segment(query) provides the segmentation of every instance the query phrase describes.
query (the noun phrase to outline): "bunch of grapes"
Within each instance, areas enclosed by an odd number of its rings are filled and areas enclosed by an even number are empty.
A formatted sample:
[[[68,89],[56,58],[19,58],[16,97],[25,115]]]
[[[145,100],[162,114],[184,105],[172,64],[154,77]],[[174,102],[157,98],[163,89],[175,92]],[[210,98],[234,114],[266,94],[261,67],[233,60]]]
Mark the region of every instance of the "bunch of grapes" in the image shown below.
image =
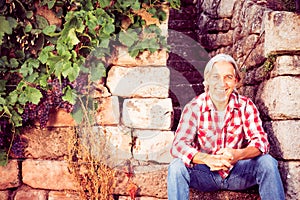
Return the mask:
[[[52,79],[49,79],[48,82],[49,86],[50,86],[48,90],[45,90],[38,86],[37,89],[39,89],[43,96],[40,101],[39,104],[27,103],[24,109],[24,111],[22,115],[23,122],[24,124],[31,123],[37,120],[39,121],[41,127],[44,128],[46,125],[49,119],[49,114],[54,111],[60,108],[64,109],[65,111],[70,112],[73,110],[73,105],[70,103],[62,99],[63,95],[63,89],[68,86],[72,87],[73,89],[73,85],[67,80],[69,79],[63,79],[60,81],[56,78]]]

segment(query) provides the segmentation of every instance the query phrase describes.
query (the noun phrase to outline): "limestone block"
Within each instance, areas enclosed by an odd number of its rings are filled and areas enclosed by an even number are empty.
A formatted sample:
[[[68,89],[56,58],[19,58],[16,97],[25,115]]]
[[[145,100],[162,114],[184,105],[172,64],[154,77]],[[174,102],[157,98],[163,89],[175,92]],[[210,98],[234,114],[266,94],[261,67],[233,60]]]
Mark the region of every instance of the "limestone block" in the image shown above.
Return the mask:
[[[77,190],[78,186],[74,176],[69,172],[68,167],[68,163],[64,161],[44,160],[25,160],[22,164],[23,183],[29,185],[30,187],[43,189],[54,190]]]
[[[168,55],[166,51],[167,50],[162,50],[151,53],[149,51],[145,51],[138,56],[139,57],[134,58],[129,55],[128,50],[127,48],[119,46],[115,48],[115,53],[112,57],[111,59],[111,63],[112,65],[125,66],[166,66]]]
[[[164,99],[151,98],[145,99],[140,99],[134,98],[136,99],[125,99],[123,105],[123,114],[122,121],[125,126],[133,128],[148,129],[170,130],[172,126],[172,116],[173,112],[172,103],[170,98]]]
[[[132,166],[134,176],[130,178],[132,182],[138,186],[138,192],[139,196],[149,196],[154,197],[159,199],[162,198],[162,199],[167,198],[167,169],[168,165],[159,165],[149,164],[151,165],[139,166]],[[128,172],[125,170],[119,170],[116,174],[116,186],[114,194],[127,195],[129,194],[126,190],[128,185]]]
[[[287,171],[286,188],[287,188],[286,195],[286,199],[290,199],[291,200],[296,199],[300,199],[300,162],[298,161],[291,161],[287,163],[285,167],[285,171]]]
[[[80,195],[78,193],[66,191],[50,191],[48,195],[48,200],[81,200]]]
[[[6,166],[0,166],[0,190],[5,190],[5,189],[17,187],[21,184],[18,175],[19,177],[19,168],[17,160],[10,160]]]
[[[100,98],[107,97],[111,96],[111,94],[108,90],[108,89],[105,85],[105,81],[103,77],[102,79],[101,79],[94,84],[95,88],[93,91],[91,91],[92,94],[90,95],[94,98]]]
[[[219,17],[222,18],[231,18],[233,16],[233,12],[234,6],[237,1],[238,0],[222,0],[222,2],[221,0],[218,8],[218,12],[217,12]]]
[[[43,159],[56,159],[61,158],[67,154],[68,150],[67,148],[70,137],[75,134],[75,129],[70,127],[61,128],[51,128],[49,127],[44,129],[34,128],[23,129],[21,136],[27,143],[27,144],[24,150],[25,156],[26,158]]]
[[[96,123],[99,125],[115,125],[119,124],[120,115],[119,106],[119,100],[117,96],[110,96],[112,97],[102,98],[98,99],[98,108],[96,118]]]
[[[281,55],[283,56],[278,56],[276,59],[275,65],[271,73],[272,78],[273,77],[281,75],[300,75],[300,56],[298,55],[291,56],[285,55]]]
[[[190,192],[190,199],[188,200],[201,200],[223,200],[227,199],[232,200],[239,200],[243,199],[248,200],[261,200],[257,190],[253,189],[249,189],[245,191],[225,191],[205,192],[201,192],[194,189],[191,189]]]
[[[3,191],[0,191],[0,199],[3,200],[8,200],[9,198],[9,191],[7,190]]]
[[[134,158],[139,160],[154,161],[161,163],[169,163],[173,159],[171,155],[170,154],[170,150],[173,140],[174,136],[174,132],[170,131],[166,131],[144,130],[136,130],[133,132],[133,136],[136,137],[135,144],[133,150],[133,156]]]
[[[75,121],[71,115],[71,114],[66,112],[65,110],[61,109],[55,111],[50,113],[49,118],[49,122],[48,120],[47,126],[52,127],[72,126],[75,126]]]
[[[275,121],[271,122],[273,131],[273,135],[271,140],[273,144],[271,144],[277,147],[279,152],[273,152],[281,156],[281,158],[289,160],[295,160],[300,159],[300,120],[287,120],[285,121]]]
[[[161,199],[162,198],[151,197],[144,196],[140,197],[135,197],[135,200],[167,200],[165,198]],[[118,200],[131,200],[131,197],[129,196],[119,196]]]
[[[18,189],[14,198],[16,200],[20,200],[25,199],[23,200],[30,199],[43,200],[47,200],[47,191],[43,190],[39,190],[30,188],[30,187],[23,186],[19,189]]]
[[[296,77],[280,76],[281,77],[276,77],[267,81],[263,84],[260,85],[259,91],[255,102],[260,102],[259,106],[262,111],[268,115],[273,119],[289,119],[298,118],[299,120],[300,114],[300,92],[299,88],[300,82],[300,78]]]
[[[265,56],[272,54],[277,54],[281,53],[299,51],[300,49],[300,42],[299,44],[300,38],[300,15],[292,12],[276,11],[266,13],[264,18],[265,30],[265,53],[264,51]]]
[[[80,134],[81,142],[85,147],[85,148],[89,150],[94,159],[100,161],[105,161],[108,166],[114,167],[122,164],[126,160],[132,158],[131,150],[132,142],[131,129],[125,127],[119,126],[95,126],[92,131],[83,132],[81,136]]]
[[[112,94],[117,96],[128,97],[155,97],[164,98],[168,97],[169,81],[170,77],[170,73],[168,67],[134,67],[130,68],[115,66],[110,69],[108,73],[107,84]]]

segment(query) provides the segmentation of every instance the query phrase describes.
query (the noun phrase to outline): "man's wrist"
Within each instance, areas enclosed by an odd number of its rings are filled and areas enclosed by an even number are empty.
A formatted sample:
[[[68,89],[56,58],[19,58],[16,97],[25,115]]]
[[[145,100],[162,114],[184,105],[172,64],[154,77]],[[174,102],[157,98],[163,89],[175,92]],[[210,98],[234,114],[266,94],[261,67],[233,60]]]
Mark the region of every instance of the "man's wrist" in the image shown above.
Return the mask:
[[[205,164],[205,158],[206,160],[209,156],[209,154],[200,152],[199,152],[193,157],[192,162],[196,164]]]

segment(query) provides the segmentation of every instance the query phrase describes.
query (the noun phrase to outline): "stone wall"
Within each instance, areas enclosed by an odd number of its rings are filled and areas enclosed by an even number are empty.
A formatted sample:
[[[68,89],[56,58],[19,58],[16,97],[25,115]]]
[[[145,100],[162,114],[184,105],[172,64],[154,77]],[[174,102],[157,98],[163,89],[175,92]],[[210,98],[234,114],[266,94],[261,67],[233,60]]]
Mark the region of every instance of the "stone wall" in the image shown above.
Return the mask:
[[[235,0],[183,0],[181,10],[171,10],[169,21],[162,25],[163,32],[168,33],[171,50],[168,55],[164,50],[151,54],[146,52],[137,59],[132,59],[123,48],[117,48],[106,79],[99,83],[95,96],[101,105],[98,111],[97,123],[94,129],[95,139],[105,132],[109,139],[109,162],[116,170],[116,186],[113,198],[123,200],[130,199],[127,189],[129,182],[128,173],[132,173],[131,181],[138,187],[137,194],[140,200],[167,199],[166,185],[167,167],[171,159],[169,150],[182,108],[191,98],[203,92],[203,69],[210,56],[222,52],[230,54],[239,62],[243,78],[239,90],[243,94],[250,97],[258,106],[271,143],[271,154],[280,161],[280,170],[285,186],[287,199],[300,199],[300,187],[299,127],[299,100],[300,94],[298,88],[300,70],[299,42],[300,22],[299,15],[287,12],[272,12],[265,1]],[[67,157],[69,139],[74,133],[74,121],[66,113],[59,111],[51,116],[47,129],[41,130],[38,127],[24,130],[21,140],[26,146],[24,158],[13,157],[6,167],[0,167],[0,199],[38,199],[42,200],[79,199],[78,185],[68,168]],[[245,192],[223,192],[206,194],[192,191],[191,199],[259,199],[256,189]],[[95,157],[104,149],[97,140],[89,141]],[[277,55],[273,69],[268,69],[264,64],[269,55]]]

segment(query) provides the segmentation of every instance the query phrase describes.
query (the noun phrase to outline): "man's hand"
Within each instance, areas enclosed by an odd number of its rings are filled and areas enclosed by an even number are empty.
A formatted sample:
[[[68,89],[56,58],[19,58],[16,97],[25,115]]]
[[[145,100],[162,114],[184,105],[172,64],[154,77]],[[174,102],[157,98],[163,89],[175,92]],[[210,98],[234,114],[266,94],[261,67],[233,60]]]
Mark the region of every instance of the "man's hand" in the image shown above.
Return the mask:
[[[232,167],[231,160],[232,156],[224,155],[211,155],[204,153],[199,152],[194,156],[193,161],[193,163],[200,164],[205,164],[209,167],[211,171],[226,170],[230,169]]]
[[[205,164],[209,167],[211,171],[225,170],[229,170],[232,166],[231,161],[231,157],[230,157],[226,155],[210,155],[203,159],[204,164]]]

